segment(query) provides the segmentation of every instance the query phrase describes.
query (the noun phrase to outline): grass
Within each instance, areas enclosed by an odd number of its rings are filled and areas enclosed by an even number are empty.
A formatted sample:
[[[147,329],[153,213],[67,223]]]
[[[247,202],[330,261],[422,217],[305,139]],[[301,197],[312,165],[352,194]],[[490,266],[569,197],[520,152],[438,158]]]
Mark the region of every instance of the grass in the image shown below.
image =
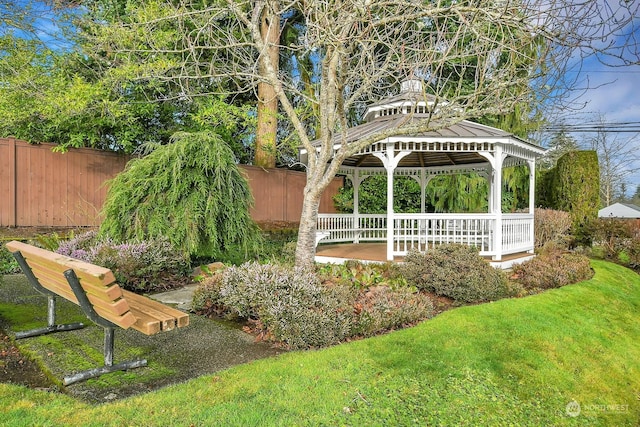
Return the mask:
[[[205,376],[144,395],[96,406],[85,404],[64,395],[52,394],[0,383],[0,417],[6,425],[313,425],[514,425],[637,426],[640,419],[640,276],[622,267],[602,261],[593,261],[596,274],[591,280],[529,297],[460,308],[446,312],[415,327],[374,338],[349,343],[318,351],[296,352],[235,367],[215,375]],[[574,401],[582,405],[578,417],[567,416],[567,404]]]

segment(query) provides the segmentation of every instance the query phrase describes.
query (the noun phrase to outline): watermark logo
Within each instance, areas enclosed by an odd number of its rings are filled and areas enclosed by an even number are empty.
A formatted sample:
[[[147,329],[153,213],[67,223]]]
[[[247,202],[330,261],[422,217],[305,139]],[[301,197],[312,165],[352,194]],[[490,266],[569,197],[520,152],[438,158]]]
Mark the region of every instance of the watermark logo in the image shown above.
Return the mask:
[[[580,404],[574,400],[573,400],[567,404],[566,409],[566,414],[570,417],[576,417],[580,414],[581,410]]]
[[[567,404],[565,410],[566,415],[570,417],[576,417],[580,415],[580,414],[603,413],[607,412],[612,413],[624,413],[629,411],[629,404],[594,404],[580,405],[577,401],[573,400]]]

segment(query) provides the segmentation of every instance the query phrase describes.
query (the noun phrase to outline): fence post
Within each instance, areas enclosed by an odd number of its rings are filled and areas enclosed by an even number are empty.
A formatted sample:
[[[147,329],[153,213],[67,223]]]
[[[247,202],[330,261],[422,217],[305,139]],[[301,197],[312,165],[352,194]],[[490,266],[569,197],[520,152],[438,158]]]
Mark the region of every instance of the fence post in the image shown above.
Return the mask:
[[[9,201],[9,222],[7,225],[10,227],[17,227],[17,208],[16,204],[17,188],[16,147],[16,140],[13,136],[8,138],[9,152],[9,165],[8,163],[10,180]]]

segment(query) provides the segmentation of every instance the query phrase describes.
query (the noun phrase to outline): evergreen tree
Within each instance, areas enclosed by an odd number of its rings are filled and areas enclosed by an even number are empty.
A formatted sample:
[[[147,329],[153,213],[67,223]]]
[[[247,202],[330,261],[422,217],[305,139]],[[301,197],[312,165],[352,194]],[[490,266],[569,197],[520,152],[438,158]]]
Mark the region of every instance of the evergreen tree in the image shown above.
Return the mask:
[[[111,181],[107,197],[102,211],[105,217],[99,232],[118,240],[145,239],[164,236],[176,247],[181,249],[186,255],[200,257],[217,257],[231,244],[237,244],[247,252],[254,250],[261,240],[258,230],[249,213],[252,196],[246,179],[237,166],[234,154],[218,134],[203,131],[198,133],[179,133],[173,136],[171,144],[156,147],[146,156],[130,161],[126,169]]]

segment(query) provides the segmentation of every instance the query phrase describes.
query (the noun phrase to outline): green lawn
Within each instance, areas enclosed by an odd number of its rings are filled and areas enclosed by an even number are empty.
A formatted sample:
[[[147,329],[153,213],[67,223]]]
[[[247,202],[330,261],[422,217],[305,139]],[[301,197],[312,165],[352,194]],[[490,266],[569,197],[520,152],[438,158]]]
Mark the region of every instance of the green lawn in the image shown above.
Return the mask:
[[[412,328],[319,351],[297,352],[236,367],[213,376],[207,376],[141,396],[98,406],[88,405],[63,395],[50,394],[0,383],[0,417],[5,425],[243,425],[465,425],[474,426],[515,425],[519,426],[570,425],[636,426],[640,424],[640,276],[617,265],[593,260],[596,276],[591,280],[534,296],[454,309]],[[581,405],[581,413],[575,417],[568,417],[566,407],[573,400]]]

